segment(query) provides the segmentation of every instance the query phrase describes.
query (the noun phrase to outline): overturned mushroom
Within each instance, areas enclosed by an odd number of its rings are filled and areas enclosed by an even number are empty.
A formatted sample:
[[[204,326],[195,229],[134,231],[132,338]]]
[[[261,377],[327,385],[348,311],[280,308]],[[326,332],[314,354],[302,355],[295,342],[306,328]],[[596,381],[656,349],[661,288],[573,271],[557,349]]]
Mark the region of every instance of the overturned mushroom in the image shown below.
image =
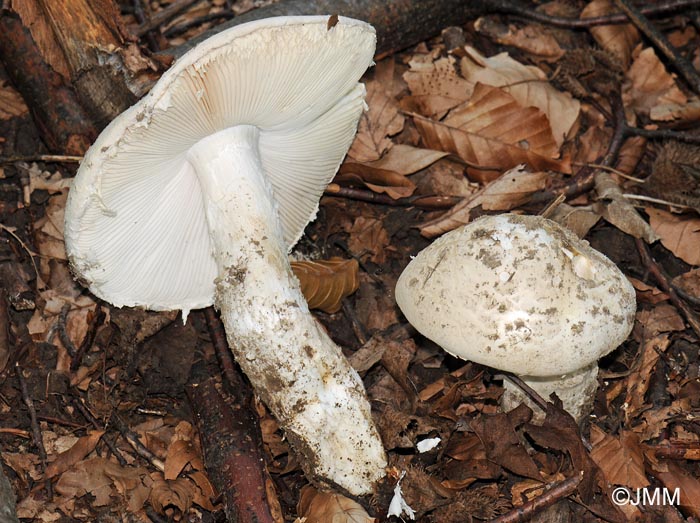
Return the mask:
[[[562,401],[565,409],[579,420],[589,413],[597,387],[598,359],[616,348],[626,339],[633,325],[636,306],[634,288],[610,260],[555,222],[538,216],[504,215],[484,217],[444,235],[416,256],[401,274],[396,287],[396,300],[405,316],[417,330],[455,356],[516,374],[546,399],[554,391]],[[510,409],[526,399],[520,390],[506,381],[502,405]]]
[[[363,384],[335,344],[311,316],[286,255],[317,211],[319,197],[336,171],[352,141],[364,103],[364,86],[357,81],[372,61],[376,33],[367,23],[344,18],[331,28],[326,17],[280,17],[240,25],[212,37],[179,59],[162,77],[146,97],[110,124],[87,153],[68,198],[65,229],[66,249],[74,271],[95,295],[117,306],[137,306],[154,310],[193,309],[214,305],[220,309],[232,352],[258,393],[278,419],[309,477],[322,483],[334,484],[355,495],[370,493],[373,483],[384,474],[385,454],[371,416]]]

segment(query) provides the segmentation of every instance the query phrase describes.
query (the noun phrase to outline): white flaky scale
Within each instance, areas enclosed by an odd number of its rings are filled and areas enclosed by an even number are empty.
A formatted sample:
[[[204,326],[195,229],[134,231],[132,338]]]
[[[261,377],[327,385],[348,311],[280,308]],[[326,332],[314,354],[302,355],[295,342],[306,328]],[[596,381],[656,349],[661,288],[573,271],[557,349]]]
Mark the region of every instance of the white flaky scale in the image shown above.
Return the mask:
[[[221,312],[230,347],[257,392],[276,417],[310,478],[324,485],[337,485],[354,495],[367,494],[385,473],[386,455],[374,424],[361,379],[309,311],[286,255],[317,211],[319,198],[337,170],[352,141],[363,109],[365,88],[358,80],[372,63],[376,38],[374,29],[364,22],[343,18],[329,31],[326,16],[272,18],[240,25],[213,36],[179,59],[162,77],[147,96],[112,122],[101,134],[82,162],[66,207],[65,239],[68,256],[74,271],[95,295],[117,306],[133,306],[156,310],[182,310],[185,317],[190,310],[215,305]]]
[[[597,386],[597,360],[617,347],[626,339],[633,325],[636,308],[635,293],[631,284],[610,260],[555,222],[541,217],[504,214],[484,217],[444,235],[415,257],[400,276],[396,288],[396,301],[407,319],[422,334],[437,343],[454,356],[516,374],[546,399],[555,391],[567,410],[578,420],[589,413]],[[527,399],[518,388],[505,380],[505,392],[502,398],[503,408],[510,409]]]

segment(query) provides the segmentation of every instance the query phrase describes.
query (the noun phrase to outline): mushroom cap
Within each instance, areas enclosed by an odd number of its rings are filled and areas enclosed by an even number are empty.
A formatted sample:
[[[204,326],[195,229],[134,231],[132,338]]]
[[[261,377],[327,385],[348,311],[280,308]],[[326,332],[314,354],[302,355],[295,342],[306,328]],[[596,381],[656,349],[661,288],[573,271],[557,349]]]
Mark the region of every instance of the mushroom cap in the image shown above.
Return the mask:
[[[258,148],[263,171],[271,183],[287,249],[292,247],[317,212],[319,198],[338,168],[353,139],[364,104],[364,85],[357,82],[373,60],[376,38],[374,29],[367,23],[343,17],[330,29],[327,16],[297,16],[265,19],[240,25],[215,35],[181,57],[160,79],[144,98],[113,121],[100,135],[83,159],[68,198],[65,217],[66,252],[75,274],[95,295],[118,306],[139,306],[155,310],[195,309],[212,305],[217,274],[198,177],[186,158],[188,149],[200,140],[220,130],[241,124],[256,126],[260,130]]]
[[[444,235],[417,255],[401,274],[396,287],[396,301],[409,322],[421,333],[438,344],[454,356],[524,376],[553,376],[567,374],[589,365],[621,344],[627,337],[633,325],[636,309],[635,290],[613,262],[555,222],[538,216],[501,215],[484,217]]]

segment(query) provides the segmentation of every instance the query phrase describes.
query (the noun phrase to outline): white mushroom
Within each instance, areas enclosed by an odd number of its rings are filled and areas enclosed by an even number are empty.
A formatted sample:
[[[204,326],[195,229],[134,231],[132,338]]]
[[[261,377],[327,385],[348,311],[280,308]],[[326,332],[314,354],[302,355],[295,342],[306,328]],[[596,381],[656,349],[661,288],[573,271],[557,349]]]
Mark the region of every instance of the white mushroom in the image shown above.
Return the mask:
[[[362,381],[321,326],[312,318],[286,255],[316,213],[320,196],[340,164],[354,136],[364,105],[364,86],[357,81],[372,62],[376,32],[366,23],[341,17],[337,24],[329,28],[328,17],[276,17],[238,26],[210,38],[177,61],[146,97],[110,124],[87,153],[77,175],[66,206],[65,245],[75,274],[99,297],[117,306],[137,306],[155,310],[188,310],[214,305],[220,309],[232,351],[256,390],[279,421],[308,475],[322,484],[334,484],[355,495],[370,493],[374,482],[384,475],[385,453],[372,419]]]
[[[561,399],[566,410],[579,420],[590,412],[597,387],[598,359],[618,347],[627,337],[633,325],[636,306],[634,288],[610,260],[555,222],[541,217],[504,214],[484,217],[444,235],[416,256],[401,274],[396,287],[396,300],[404,315],[417,330],[455,356],[516,374],[547,400],[552,391]],[[519,389],[506,381],[502,407],[510,409],[526,399]]]

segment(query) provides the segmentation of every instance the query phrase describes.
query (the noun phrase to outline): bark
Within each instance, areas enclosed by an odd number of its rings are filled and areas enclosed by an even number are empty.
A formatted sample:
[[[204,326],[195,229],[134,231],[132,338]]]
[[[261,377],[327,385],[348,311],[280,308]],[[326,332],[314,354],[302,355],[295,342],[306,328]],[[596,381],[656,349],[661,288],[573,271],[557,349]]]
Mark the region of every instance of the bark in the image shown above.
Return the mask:
[[[377,31],[377,59],[386,56],[438,34],[445,27],[463,24],[470,19],[489,12],[507,11],[513,4],[506,0],[319,0],[287,0],[251,11],[213,28],[180,46],[162,52],[178,57],[205,39],[225,29],[250,21],[276,16],[337,14],[366,21],[374,26]]]
[[[22,24],[18,17],[6,10],[1,10],[0,15],[0,58],[12,82],[21,94],[30,110],[42,138],[51,151],[67,154],[82,155],[97,135],[95,127],[90,123],[90,119],[78,101],[73,90],[64,82],[63,78],[45,62],[30,33]]]
[[[251,396],[248,386],[242,386],[235,397],[229,395],[215,378],[209,377],[206,370],[198,369],[203,372],[198,373],[187,387],[188,398],[196,414],[199,433],[202,440],[208,474],[221,495],[228,521],[243,523],[247,522],[274,523],[267,497],[267,483],[269,479],[265,473],[261,440],[256,416],[248,406]],[[244,381],[239,378],[239,385]]]
[[[25,0],[37,3],[53,31],[56,42],[62,51],[68,65],[70,79],[94,122],[101,128],[134,103],[140,94],[136,76],[125,63],[129,56],[137,61],[144,60],[139,50],[129,48],[119,24],[120,17],[113,0]]]

